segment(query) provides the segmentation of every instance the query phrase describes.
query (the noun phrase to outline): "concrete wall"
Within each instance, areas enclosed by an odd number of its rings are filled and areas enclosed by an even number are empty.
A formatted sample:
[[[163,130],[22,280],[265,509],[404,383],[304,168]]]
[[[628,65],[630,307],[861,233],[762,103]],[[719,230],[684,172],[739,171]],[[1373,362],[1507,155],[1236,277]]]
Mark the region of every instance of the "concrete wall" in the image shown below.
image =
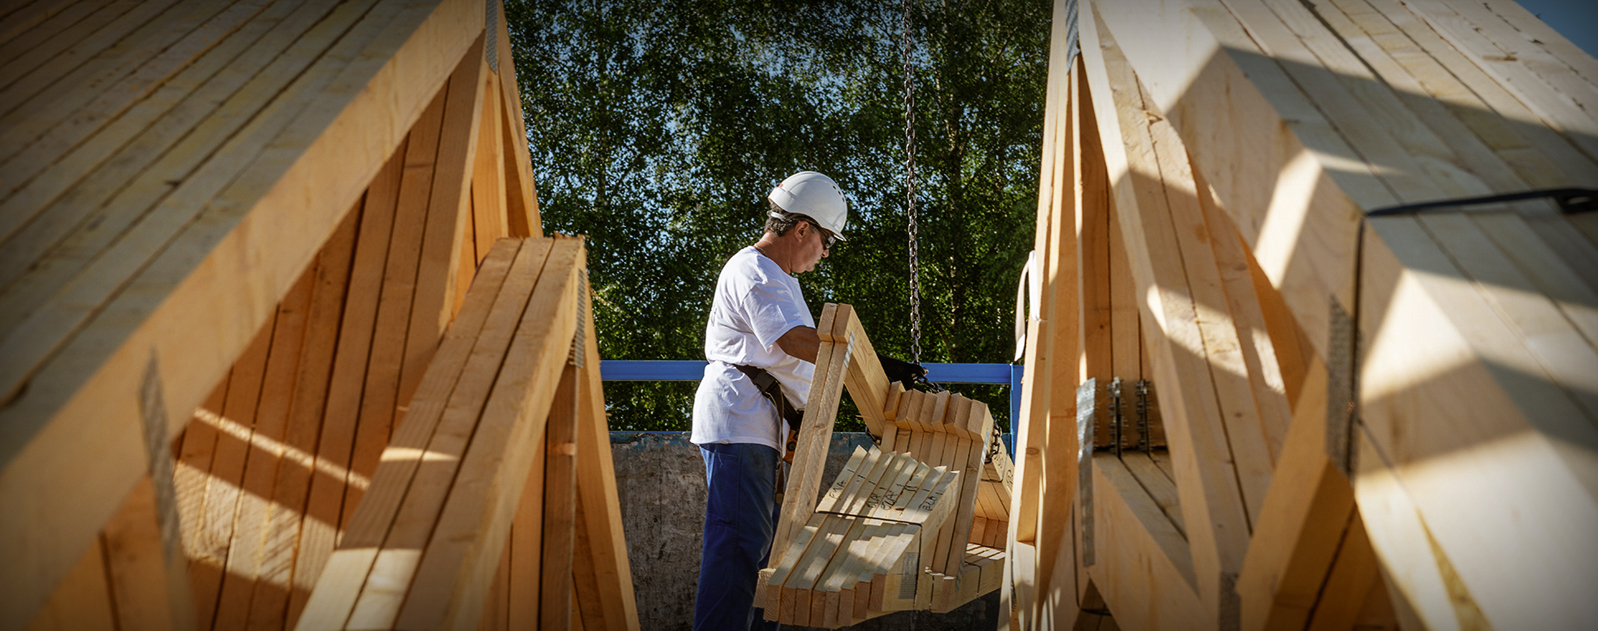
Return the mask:
[[[687,432],[612,432],[611,439],[621,508],[642,629],[658,630],[690,629],[699,565],[706,493],[704,466],[697,447],[689,442]],[[995,629],[997,624],[998,596],[997,591],[946,615],[927,612],[899,612],[865,622],[854,628],[871,630],[924,631]],[[856,446],[871,446],[868,435],[855,433],[836,433],[833,438],[822,486],[831,483]]]

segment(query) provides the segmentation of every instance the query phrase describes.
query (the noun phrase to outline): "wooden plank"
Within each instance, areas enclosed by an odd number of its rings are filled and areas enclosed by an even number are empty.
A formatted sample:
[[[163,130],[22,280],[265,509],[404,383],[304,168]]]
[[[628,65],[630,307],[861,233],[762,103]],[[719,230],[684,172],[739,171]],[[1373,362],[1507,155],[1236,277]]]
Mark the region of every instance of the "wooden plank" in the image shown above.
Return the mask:
[[[1242,26],[1260,43],[1265,53],[1284,61],[1280,65],[1315,102],[1317,107],[1366,161],[1383,165],[1378,177],[1402,200],[1415,201],[1486,194],[1492,190],[1480,178],[1492,157],[1484,155],[1482,160],[1461,159],[1455,151],[1483,154],[1479,145],[1450,144],[1437,136],[1419,114],[1407,110],[1390,87],[1372,74],[1369,62],[1359,58],[1337,34],[1329,30],[1332,11],[1313,13],[1301,4],[1259,0],[1226,0]]]
[[[1252,393],[1261,433],[1263,434],[1270,466],[1278,464],[1287,432],[1292,419],[1292,412],[1277,353],[1252,274],[1246,247],[1227,215],[1219,208],[1212,189],[1197,170],[1192,170],[1196,193],[1209,234],[1216,267],[1219,271],[1244,364],[1243,369]],[[1289,318],[1283,324],[1292,325]]]
[[[815,498],[819,488],[822,468],[813,464],[823,461],[829,443],[836,414],[836,408],[842,388],[842,378],[849,360],[847,352],[841,352],[834,358],[836,343],[829,343],[837,306],[827,302],[823,307],[817,330],[819,335],[826,332],[815,364],[818,368],[812,382],[802,423],[801,438],[792,463],[792,470],[800,473],[789,478],[772,545],[773,550],[786,550],[792,538],[791,532],[795,525],[807,523],[815,505]],[[774,556],[770,566],[775,567],[779,559]]]
[[[94,86],[75,96],[85,98],[141,61],[158,52],[163,46],[193,29],[197,24],[226,6],[184,7],[170,1],[149,3],[128,12],[75,45],[65,54],[55,56],[49,62],[14,80],[0,94],[0,119],[12,124],[26,120],[27,116],[59,100],[63,94],[69,94],[78,86]],[[13,146],[28,139],[23,137],[11,140]],[[27,134],[30,130],[13,130],[11,134]]]
[[[461,209],[464,216],[461,222],[461,231],[458,237],[461,242],[457,250],[457,257],[449,269],[452,276],[452,291],[446,302],[452,318],[464,304],[464,300],[477,264],[476,241],[476,227],[474,223],[474,203],[469,199],[465,208]]]
[[[582,352],[585,361],[579,373],[582,389],[579,403],[577,492],[592,513],[585,513],[585,533],[590,545],[591,556],[587,564],[595,574],[599,586],[603,617],[598,620],[584,619],[585,629],[638,629],[640,624],[621,512],[619,495],[610,445],[608,420],[599,366],[601,362],[590,292],[585,282],[580,299],[583,305],[580,327],[584,334]]]
[[[899,382],[892,382],[886,395],[883,413],[884,421],[880,444],[882,451],[895,451],[899,433],[896,420],[905,398],[904,386]]]
[[[588,536],[589,523],[580,494],[574,497],[575,520],[574,524],[575,542],[572,553],[574,561],[572,565],[572,615],[575,622],[574,627],[587,628],[605,628],[605,618],[602,589],[595,571],[592,543]]]
[[[933,586],[934,575],[927,571],[929,560],[935,553],[936,540],[930,535],[944,524],[957,502],[956,494],[948,491],[956,487],[960,472],[945,471],[928,500],[921,505],[927,513],[918,537],[920,548],[916,558],[919,562],[913,567],[917,572],[917,586],[915,598],[915,608],[922,610],[930,610],[935,590]]]
[[[958,569],[964,558],[967,544],[970,539],[982,475],[982,459],[985,453],[983,440],[966,438],[962,443],[964,447],[963,453],[957,454],[954,464],[962,475],[959,496],[959,505],[952,519],[946,522],[950,544],[946,544],[941,540],[944,535],[940,532],[940,545],[947,545],[954,549],[951,553],[952,559],[945,559],[944,569],[952,567]],[[966,399],[956,409],[960,424],[965,425],[964,430],[984,438],[991,429],[992,419],[985,403]]]
[[[1057,80],[1062,83],[1055,117],[1057,150],[1051,196],[1049,263],[1053,288],[1043,293],[1049,297],[1043,315],[1049,334],[1054,337],[1048,383],[1040,385],[1053,392],[1072,393],[1080,381],[1079,316],[1081,309],[1077,278],[1076,197],[1073,191],[1077,178],[1076,152],[1072,148],[1077,144],[1071,111],[1072,104],[1079,99],[1078,86],[1062,45],[1052,45],[1051,62],[1061,66]],[[1039,493],[1036,582],[1039,614],[1048,607],[1044,604],[1062,594],[1056,583],[1053,562],[1061,545],[1069,545],[1069,512],[1078,482],[1075,411],[1075,396],[1051,396],[1048,407]],[[1057,21],[1063,31],[1066,17],[1062,12]]]
[[[503,179],[505,170],[501,118],[501,92],[498,85],[498,75],[491,72],[480,72],[485,83],[478,126],[479,137],[474,155],[475,163],[471,171],[472,175],[471,193],[476,255],[472,266],[479,264],[497,239],[510,236],[506,214],[507,194]]]
[[[885,534],[885,541],[874,551],[870,593],[868,600],[868,613],[876,613],[903,608],[896,605],[900,597],[898,568],[907,562],[902,553],[917,529],[906,523],[895,523]],[[904,522],[907,513],[914,515],[912,508],[920,505],[928,496],[936,478],[929,482],[935,471],[919,462],[905,490],[887,514],[889,519]]]
[[[1505,129],[1503,122],[1468,112],[1468,107],[1449,108],[1449,101],[1476,100],[1476,107],[1485,108],[1471,92],[1439,66],[1435,60],[1416,50],[1413,42],[1362,0],[1343,0],[1342,6],[1327,5],[1315,11],[1376,75],[1367,78],[1391,85],[1399,100],[1460,157],[1457,166],[1477,176],[1496,191],[1512,191],[1572,185],[1562,169],[1544,156],[1536,160],[1530,152],[1512,150],[1509,145],[1500,145],[1505,151],[1498,151],[1488,143],[1507,135],[1520,138],[1519,132]],[[1542,200],[1516,205],[1524,209],[1554,210],[1549,201]],[[1426,81],[1405,67],[1399,58],[1416,62]],[[1400,51],[1401,57],[1390,54],[1383,43]],[[1442,90],[1441,94],[1433,93],[1426,82]],[[1480,122],[1481,137],[1471,122]]]
[[[360,410],[372,342],[377,334],[376,324],[408,140],[400,145],[371,182],[366,193],[335,354],[325,404],[314,419],[320,425],[314,451],[317,474],[311,477],[293,572],[293,585],[316,585],[336,544],[346,488],[362,480],[348,471]],[[310,593],[298,589],[290,595],[287,621],[292,624],[299,620]]]
[[[1070,100],[1064,38],[1052,37],[1050,51],[1049,79],[1045,99],[1042,164],[1040,169],[1034,249],[1035,272],[1041,280],[1038,314],[1027,323],[1022,402],[1018,417],[1010,422],[1016,437],[1016,477],[1019,483],[1008,510],[1012,514],[1006,538],[1014,546],[1026,546],[1028,553],[1011,548],[1007,572],[1012,576],[1001,587],[1001,609],[1011,611],[1011,622],[1030,624],[1034,613],[1034,599],[1039,587],[1035,553],[1030,552],[1037,544],[1045,472],[1043,451],[1050,436],[1051,393],[1055,382],[1052,372],[1056,365],[1056,338],[1053,318],[1076,320],[1075,314],[1052,313],[1056,296],[1070,276],[1063,268],[1068,259],[1074,263],[1074,254],[1061,254],[1060,247],[1066,240],[1057,234],[1065,223],[1058,200],[1074,178],[1067,181],[1064,163],[1073,157],[1064,134],[1069,133],[1067,108]],[[1076,352],[1067,352],[1062,356],[1075,367]],[[1065,28],[1064,20],[1055,20],[1054,32]]]
[[[1094,456],[1093,474],[1096,563],[1088,570],[1119,625],[1131,628],[1185,628],[1208,616],[1195,585],[1194,568],[1181,537],[1120,462],[1112,456]]]
[[[4,17],[4,22],[0,22],[0,67],[6,68],[6,72],[0,74],[0,82],[5,82],[4,76],[23,69],[12,70],[9,66],[14,59],[42,45],[61,40],[63,45],[76,41],[79,36],[63,33],[85,19],[106,10],[110,0],[89,0],[81,2],[40,2],[32,4],[26,22],[31,22],[30,26],[20,27],[17,19],[24,16],[14,13]],[[18,2],[0,12],[9,12],[29,4],[25,2]],[[37,12],[38,9],[46,9],[52,13],[47,15]],[[132,7],[125,5],[119,8],[124,11]]]
[[[1194,320],[1203,345],[1183,350],[1200,356],[1207,364],[1224,430],[1219,439],[1229,450],[1222,453],[1231,459],[1250,525],[1257,518],[1271,480],[1272,465],[1265,424],[1257,404],[1239,330],[1212,243],[1231,234],[1216,232],[1206,223],[1200,200],[1209,193],[1200,193],[1182,141],[1168,123],[1155,120],[1148,124],[1171,222],[1194,311]],[[1285,419],[1274,420],[1275,429],[1285,429]]]
[[[1254,532],[1236,587],[1241,600],[1240,621],[1243,629],[1302,627],[1310,622],[1311,613],[1333,563],[1338,546],[1353,511],[1353,490],[1347,478],[1328,457],[1326,367],[1318,362],[1312,366],[1269,493]]]
[[[72,3],[57,1],[42,1],[36,2],[19,2],[0,10],[0,42],[9,42],[26,32],[37,29],[40,25],[69,7]]]
[[[1474,221],[1462,214],[1419,216],[1419,222],[1464,273],[1498,315],[1510,325],[1510,334],[1520,339],[1546,378],[1559,386],[1591,423],[1598,425],[1598,351],[1550,297],[1526,291],[1536,287],[1504,250],[1500,249]],[[1598,324],[1590,315],[1588,324]]]
[[[1452,43],[1467,57],[1539,115],[1549,126],[1559,130],[1590,157],[1598,158],[1598,120],[1590,110],[1598,105],[1592,84],[1584,84],[1582,89],[1570,89],[1581,82],[1556,75],[1570,73],[1569,68],[1557,63],[1539,65],[1544,70],[1564,69],[1552,77],[1541,76],[1516,54],[1531,56],[1532,50],[1514,45],[1512,51],[1506,51],[1500,44],[1516,41],[1515,37],[1501,38],[1504,42],[1495,42],[1477,27],[1488,23],[1479,12],[1470,7],[1455,7],[1432,0],[1419,0],[1406,5],[1435,29],[1439,34]]]
[[[91,15],[36,46],[28,47],[24,53],[0,65],[0,87],[8,87],[18,79],[72,47],[90,39],[90,35],[100,30],[134,7],[136,3],[112,2]],[[19,43],[21,38],[11,38],[7,40],[7,46]],[[81,60],[84,54],[81,50],[76,56]],[[34,32],[29,28],[28,33]]]
[[[508,586],[510,545],[507,545],[489,591],[484,611],[477,628],[480,631],[508,631],[508,613],[509,599]]]
[[[360,391],[359,417],[349,458],[349,471],[365,476],[373,476],[384,447],[389,442],[398,406],[402,403],[398,390],[409,327],[415,323],[411,317],[420,265],[419,260],[429,208],[426,201],[437,169],[436,159],[448,86],[438,91],[409,134],[406,144],[402,176],[399,182],[392,226],[363,387]],[[365,490],[351,484],[344,489],[343,508],[337,525],[346,529]]]
[[[541,573],[544,473],[545,450],[536,450],[512,524],[509,545],[509,590],[511,596],[507,618],[508,627],[515,629],[537,628],[539,619],[539,603],[541,591]],[[534,444],[545,444],[546,436],[534,436]]]
[[[1370,542],[1379,557],[1395,605],[1400,611],[1408,614],[1424,628],[1448,630],[1465,628],[1458,617],[1423,519],[1394,472],[1382,462],[1374,444],[1363,431],[1355,435],[1358,469],[1354,486],[1361,519],[1366,525]]]
[[[397,620],[399,626],[414,628],[455,625],[472,626],[481,611],[481,597],[504,543],[532,458],[525,442],[528,436],[541,433],[562,365],[560,358],[570,353],[577,320],[578,280],[586,266],[582,239],[557,238],[540,280],[524,314],[478,428],[465,455],[446,504],[416,571],[416,579]],[[546,550],[551,535],[546,524],[544,536]],[[549,592],[548,575],[543,578],[543,591]],[[540,610],[544,618],[551,612]]]
[[[340,627],[346,619],[362,624],[391,624],[408,589],[418,560],[414,552],[426,545],[486,400],[549,251],[549,244],[506,241],[486,260],[477,291],[468,296],[469,307],[447,335],[441,352],[435,356],[435,372],[419,390],[414,413],[408,416],[385,451],[387,458],[372,477],[371,493],[354,512],[350,524],[317,584],[330,587],[316,590],[302,622],[316,628]]]
[[[1117,247],[1110,232],[1111,217],[1108,179],[1085,73],[1078,59],[1073,76],[1075,97],[1070,102],[1070,134],[1074,140],[1071,144],[1076,180],[1073,187],[1076,216],[1077,263],[1076,268],[1079,301],[1079,371],[1081,380],[1095,379],[1106,384],[1112,376],[1113,318],[1111,248]],[[1134,298],[1129,297],[1123,309],[1135,318]],[[1129,280],[1130,271],[1125,271],[1122,280]],[[1136,332],[1135,322],[1127,328]]]
[[[116,515],[105,526],[102,537],[105,560],[105,573],[111,600],[115,608],[116,628],[123,631],[156,631],[164,629],[194,629],[193,608],[188,596],[189,587],[178,542],[163,542],[161,519],[154,483],[147,477],[139,482]]]
[[[5,216],[5,247],[0,249],[0,281],[8,287],[4,297],[31,311],[104,253],[113,250],[115,241],[132,227],[143,225],[143,214],[176,190],[171,182],[186,183],[196,199],[214,191],[215,179],[208,188],[187,180],[222,146],[271,103],[271,97],[280,92],[362,14],[364,7],[352,6],[327,12],[327,5],[302,7],[245,50],[243,57],[273,60],[256,72],[222,72],[206,80],[205,74],[227,59],[215,58],[187,70],[165,84],[135,112],[113,124],[104,138],[81,145],[0,204],[0,216]],[[147,105],[158,111],[167,100],[188,94],[156,121],[144,121]],[[21,312],[0,320],[0,329],[11,329]],[[143,253],[147,258],[157,245],[151,242]],[[119,141],[132,132],[137,134],[119,146]],[[222,48],[232,48],[231,39]]]
[[[790,544],[779,550],[774,545],[772,557],[776,560],[771,563],[771,574],[763,574],[766,578],[763,594],[757,595],[757,599],[763,598],[766,620],[777,621],[782,616],[780,609],[782,587],[787,581],[823,523],[824,517],[813,515],[807,523],[795,528]],[[855,473],[871,452],[857,446],[850,459],[844,464],[837,478],[819,502],[815,510],[830,511],[855,477]]]
[[[32,369],[30,387],[20,394],[11,378],[4,379],[8,404],[1,413],[0,502],[39,518],[28,523],[0,522],[0,556],[13,560],[28,584],[4,583],[0,599],[29,611],[43,601],[41,589],[62,577],[144,468],[137,424],[139,386],[151,356],[184,359],[159,363],[167,410],[191,410],[198,404],[313,255],[423,106],[411,84],[429,84],[448,73],[439,51],[464,51],[481,19],[480,6],[464,0],[447,0],[441,5],[396,8],[375,39],[338,47],[321,61],[328,81],[321,83],[322,70],[300,76],[302,88],[284,97],[307,106],[277,108],[302,115],[278,117],[279,111],[251,122],[253,131],[213,156],[204,170],[209,176],[248,166],[251,178],[186,184],[222,192],[193,207],[181,184],[168,201],[194,218],[163,250],[137,239],[122,243],[132,253],[162,252],[141,269],[125,269],[126,260],[103,258],[100,269],[120,271],[123,290],[88,318],[41,310],[32,315],[40,323],[60,321],[64,328],[84,327],[57,351],[48,351],[64,338],[7,337],[6,357],[50,357],[46,362],[19,361]],[[253,262],[246,252],[276,252],[269,262]],[[27,339],[31,351],[13,356],[10,344]],[[169,432],[179,432],[184,417],[174,414]],[[40,541],[29,532],[50,532],[50,541]],[[86,295],[107,289],[83,286]]]
[[[310,266],[280,303],[254,415],[255,423],[246,451],[239,461],[243,469],[240,475],[235,513],[232,518],[232,531],[212,625],[221,628],[238,628],[248,623],[250,603],[261,569],[277,469],[284,456],[283,442],[307,325],[306,318],[312,294],[315,266]],[[345,225],[354,225],[347,219]]]
[[[59,586],[55,586],[48,599],[27,624],[17,618],[6,621],[7,627],[32,631],[56,631],[113,630],[117,628],[106,575],[105,554],[101,541],[96,539],[73,566]]]
[[[1598,260],[1590,267],[1583,267],[1561,258],[1559,249],[1567,247],[1573,249],[1580,244],[1555,245],[1546,241],[1548,235],[1534,230],[1532,221],[1517,215],[1503,214],[1470,216],[1480,230],[1496,244],[1503,255],[1513,260],[1516,268],[1526,275],[1530,287],[1547,296],[1589,344],[1598,343],[1598,291],[1584,280],[1579,270],[1598,269]],[[1569,225],[1560,218],[1548,218],[1565,225],[1564,236],[1570,236]],[[1588,246],[1583,253],[1598,254],[1598,250]]]
[[[1244,258],[1265,325],[1281,376],[1284,391],[1290,410],[1299,400],[1305,386],[1306,372],[1313,361],[1314,353],[1295,317],[1286,304],[1280,292],[1275,288],[1253,255],[1248,250],[1245,242]],[[1263,343],[1257,343],[1258,347],[1263,348]],[[1240,287],[1238,293],[1246,293]]]
[[[880,563],[879,552],[887,543],[894,524],[883,520],[894,512],[902,498],[906,498],[916,474],[921,468],[915,463],[907,463],[894,478],[884,494],[869,508],[868,519],[860,520],[864,525],[857,545],[851,547],[847,554],[849,561],[836,575],[828,589],[840,591],[835,607],[829,610],[827,619],[839,625],[852,625],[867,618],[872,579]]]
[[[576,454],[580,437],[577,431],[579,397],[576,367],[568,365],[562,373],[548,415],[546,435],[543,547],[541,561],[540,628],[572,628],[576,612],[571,603],[577,594],[573,575],[577,504],[576,481]],[[434,589],[446,587],[438,584]]]
[[[870,340],[853,308],[848,305],[840,305],[838,319],[843,316],[842,310],[847,307],[847,318],[835,323],[835,328],[842,326],[846,342],[852,340],[852,355],[845,378],[845,384],[871,435],[880,437],[888,420],[880,411],[885,407],[884,397],[890,385]]]
[[[1591,501],[1592,476],[1568,446],[1598,447],[1598,430],[1516,331],[1497,311],[1495,296],[1483,292],[1415,218],[1372,219],[1364,247],[1360,338],[1371,341],[1362,349],[1360,405],[1362,425],[1419,510],[1427,528],[1486,617],[1494,625],[1505,625],[1518,616],[1535,616],[1540,620],[1576,620],[1598,615],[1598,603],[1561,593],[1577,585],[1598,584],[1598,559],[1590,559],[1574,533],[1598,524],[1598,506]],[[1464,484],[1500,499],[1490,504],[1474,503],[1458,494]],[[1522,545],[1488,548],[1470,545],[1484,536],[1526,542]],[[1507,583],[1520,586],[1515,590],[1494,589]],[[1427,436],[1421,442],[1399,436]]]
[[[1122,453],[1121,459],[1127,470],[1136,480],[1141,487],[1170,521],[1177,532],[1185,538],[1185,528],[1182,518],[1178,496],[1175,484],[1161,472],[1148,455],[1141,452]]]
[[[1378,15],[1368,17],[1364,23],[1377,25],[1386,20],[1399,34],[1381,39],[1383,47],[1402,55],[1405,65],[1425,79],[1429,89],[1471,124],[1484,139],[1501,151],[1512,151],[1518,160],[1530,160],[1553,167],[1545,173],[1561,173],[1572,181],[1591,181],[1598,172],[1598,165],[1555,129],[1537,123],[1540,117],[1518,98],[1408,8],[1390,0],[1365,0],[1364,4]],[[1342,4],[1352,14],[1364,13],[1360,5]],[[1445,89],[1457,80],[1459,88]],[[1534,123],[1515,125],[1513,120]]]
[[[1452,196],[1445,193],[1448,183],[1432,177],[1412,153],[1446,155],[1434,136],[1398,103],[1386,86],[1366,79],[1370,72],[1341,44],[1332,45],[1323,25],[1303,8],[1277,3],[1268,6],[1261,0],[1225,0],[1226,15],[1214,10],[1207,25],[1213,30],[1224,29],[1245,32],[1263,56],[1272,60],[1314,104],[1326,121],[1335,127],[1338,138],[1356,150],[1361,158],[1384,166],[1380,172],[1372,171],[1378,181],[1365,183],[1376,196],[1383,187],[1402,201],[1421,201]],[[1486,191],[1467,174],[1458,182],[1467,190],[1481,195]],[[1377,111],[1381,115],[1367,119],[1356,119],[1357,112],[1366,109]],[[1361,194],[1354,185],[1343,185],[1357,200]],[[1412,124],[1411,129],[1399,130],[1400,124]],[[1220,10],[1221,1],[1208,4]]]
[[[1482,10],[1503,21],[1511,29],[1518,31],[1505,38],[1515,42],[1517,34],[1519,43],[1535,45],[1545,50],[1548,55],[1566,65],[1589,84],[1598,84],[1598,63],[1591,54],[1583,51],[1539,17],[1517,3],[1494,1],[1483,3]]]
[[[1270,280],[1279,290],[1319,355],[1325,355],[1332,301],[1344,306],[1353,304],[1352,266],[1359,206],[1373,209],[1396,201],[1365,164],[1330,169],[1316,156],[1357,155],[1275,62],[1261,52],[1226,9],[1206,0],[1194,0],[1195,5],[1136,11],[1110,2],[1095,6],[1094,16],[1127,39],[1121,49],[1151,95],[1150,111],[1162,112],[1179,134],[1219,198]],[[1083,28],[1084,39],[1097,36]],[[1190,80],[1205,73],[1206,81]]]
[[[1142,332],[1136,282],[1132,275],[1123,234],[1121,213],[1113,211],[1109,215],[1109,280],[1111,300],[1111,353],[1110,376],[1122,379],[1124,384],[1141,379],[1144,370],[1140,348]]]
[[[855,519],[834,515],[826,515],[811,542],[783,585],[781,604],[785,614],[792,601],[792,624],[806,626],[823,623],[816,615],[818,608],[816,588],[822,574],[843,545],[843,539]],[[844,492],[837,499],[830,511],[843,515],[857,515],[862,504],[875,493],[885,478],[890,479],[911,458],[903,454],[889,455],[873,450],[867,456]]]
[[[882,611],[888,574],[900,559],[902,553],[901,536],[912,527],[903,522],[905,512],[919,497],[924,499],[926,495],[922,490],[933,469],[915,461],[909,467],[911,474],[900,491],[880,515],[885,519],[894,521],[886,522],[874,530],[876,538],[866,549],[866,563],[857,578],[860,582],[855,589],[853,617],[864,619]],[[859,605],[863,600],[866,606]]]
[[[1182,252],[1172,226],[1149,129],[1149,118],[1140,104],[1138,81],[1103,24],[1084,18],[1082,27],[1084,56],[1093,93],[1104,98],[1093,99],[1102,138],[1122,139],[1105,143],[1106,162],[1115,193],[1131,267],[1150,317],[1143,321],[1154,361],[1154,382],[1159,385],[1162,421],[1166,424],[1188,540],[1191,546],[1199,593],[1210,618],[1215,618],[1233,597],[1227,576],[1239,572],[1247,546],[1250,524],[1237,472],[1230,465],[1231,454],[1210,368],[1204,357],[1205,340],[1182,261],[1171,255]]]
[[[1315,607],[1314,616],[1308,627],[1309,631],[1324,631],[1351,628],[1359,621],[1362,605],[1378,581],[1378,561],[1372,548],[1363,523],[1355,512],[1352,517],[1344,535],[1325,587]]]
[[[194,525],[202,522],[206,489],[219,431],[214,419],[221,417],[231,373],[221,379],[205,402],[192,413],[192,420],[182,436],[174,472],[174,485],[178,499],[180,522],[187,525],[182,532],[182,541],[187,558],[197,558],[203,553]]]
[[[18,177],[0,177],[4,190],[11,190],[37,172],[39,160],[46,164],[133,103],[230,34],[267,6],[266,0],[239,0],[227,3],[179,4],[155,19],[68,76],[54,79],[54,84],[17,102],[5,101],[7,113],[0,117],[4,132],[0,132],[0,163]],[[31,84],[26,78],[12,87]]]
[[[498,48],[497,59],[506,61],[497,69],[498,85],[500,89],[501,135],[504,144],[506,204],[509,237],[540,237],[544,236],[536,192],[519,89],[511,43],[502,3],[495,3],[488,8],[498,13],[492,23],[497,24],[498,34],[494,39]]]
[[[0,190],[13,191],[57,161],[64,154],[94,137],[111,123],[125,115],[152,117],[178,100],[165,93],[156,99],[157,88],[181,72],[217,72],[278,20],[295,8],[295,3],[272,3],[267,0],[240,0],[210,18],[126,74],[100,86],[80,86],[77,90],[49,103],[49,107],[19,124],[33,127],[20,136],[14,133],[0,134],[15,139],[17,145],[0,151]],[[130,137],[137,129],[124,127],[123,134]],[[138,112],[129,111],[139,105],[151,105]]]
[[[483,41],[481,35],[461,58],[449,81],[428,206],[424,238],[422,242],[403,360],[400,369],[396,403],[403,406],[410,400],[453,314],[457,265],[460,260],[461,236],[470,217],[470,191],[482,110]],[[396,410],[396,421],[402,412]]]
[[[193,587],[198,620],[212,620],[217,607],[237,510],[242,498],[241,488],[243,472],[249,452],[274,331],[275,316],[263,326],[235,364],[221,415],[212,420],[219,432],[199,516],[193,527],[197,556],[191,556],[189,570]]]
[[[317,469],[317,447],[328,396],[345,303],[349,290],[357,236],[364,217],[359,202],[318,256],[303,350],[293,386],[293,401],[283,441],[284,461],[278,466],[271,500],[273,504],[266,526],[260,577],[250,602],[250,624],[261,628],[284,629],[297,621],[287,616],[291,593],[307,591],[294,580],[301,528],[314,478],[330,475]]]
[[[904,490],[916,468],[914,462],[908,458],[899,457],[891,459],[875,487],[853,513],[860,517],[844,520],[847,530],[840,540],[836,551],[819,576],[811,597],[811,623],[828,628],[834,628],[847,623],[854,609],[852,585],[858,582],[861,567],[865,562],[864,555],[869,546],[877,523],[872,517],[881,517]],[[846,586],[849,597],[845,603]]]

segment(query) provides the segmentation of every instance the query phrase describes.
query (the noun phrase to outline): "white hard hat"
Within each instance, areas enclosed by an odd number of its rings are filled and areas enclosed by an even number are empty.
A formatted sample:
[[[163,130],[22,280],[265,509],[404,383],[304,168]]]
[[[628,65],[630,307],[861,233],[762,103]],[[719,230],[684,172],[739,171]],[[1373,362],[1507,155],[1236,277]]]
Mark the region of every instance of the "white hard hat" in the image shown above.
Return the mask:
[[[808,215],[843,242],[843,231],[848,219],[847,204],[838,186],[830,177],[814,171],[802,171],[787,178],[768,195],[768,200],[789,213]],[[772,211],[771,216],[781,218],[779,213]]]

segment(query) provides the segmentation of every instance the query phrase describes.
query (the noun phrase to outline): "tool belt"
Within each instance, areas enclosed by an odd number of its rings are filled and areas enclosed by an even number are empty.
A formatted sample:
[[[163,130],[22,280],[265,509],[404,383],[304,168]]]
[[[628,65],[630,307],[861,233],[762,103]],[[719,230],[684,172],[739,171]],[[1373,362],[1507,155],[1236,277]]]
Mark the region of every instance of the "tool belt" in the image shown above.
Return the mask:
[[[756,367],[733,364],[738,370],[748,376],[763,396],[773,403],[780,419],[785,422],[788,430],[785,434],[783,462],[791,464],[797,444],[797,434],[802,422],[802,414],[791,405],[784,394],[777,379],[764,369]]]

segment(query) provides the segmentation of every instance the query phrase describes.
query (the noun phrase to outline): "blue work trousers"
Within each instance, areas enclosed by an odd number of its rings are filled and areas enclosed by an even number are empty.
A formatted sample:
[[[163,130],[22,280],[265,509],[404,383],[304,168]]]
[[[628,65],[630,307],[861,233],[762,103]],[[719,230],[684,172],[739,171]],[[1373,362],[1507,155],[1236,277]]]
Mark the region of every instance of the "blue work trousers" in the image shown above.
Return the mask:
[[[775,502],[775,487],[778,452],[767,446],[755,444],[708,444],[699,446],[705,463],[708,489],[701,565],[694,614],[694,630],[713,630],[778,629],[778,624],[763,620],[763,611],[752,607],[758,573],[767,564],[779,508]]]

